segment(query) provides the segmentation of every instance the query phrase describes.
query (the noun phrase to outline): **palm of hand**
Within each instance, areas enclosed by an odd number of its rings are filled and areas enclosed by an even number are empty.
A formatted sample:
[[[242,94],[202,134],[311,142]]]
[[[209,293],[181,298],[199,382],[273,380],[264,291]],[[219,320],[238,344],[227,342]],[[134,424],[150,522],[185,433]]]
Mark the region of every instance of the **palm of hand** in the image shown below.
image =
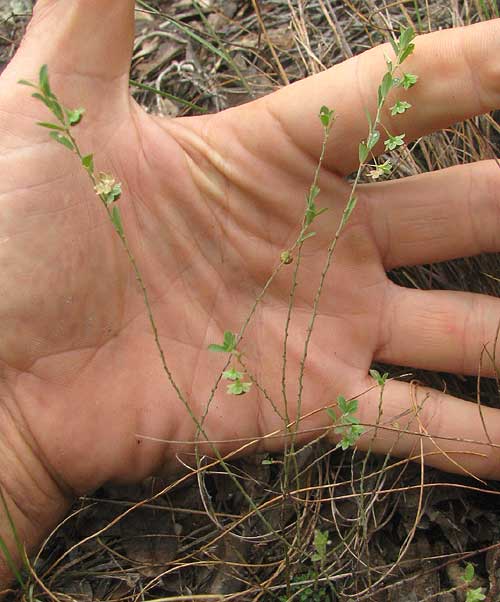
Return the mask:
[[[162,445],[141,436],[189,442],[195,435],[195,424],[167,382],[153,339],[144,302],[125,253],[77,160],[35,128],[34,122],[47,116],[19,87],[12,92],[12,79],[27,75],[19,72],[22,56],[3,80],[5,93],[0,101],[3,155],[2,168],[10,176],[3,181],[5,224],[0,232],[3,291],[0,314],[7,317],[0,354],[5,401],[10,412],[22,418],[49,465],[70,487],[82,492],[110,479],[136,479],[167,464],[174,452],[192,448],[188,445]],[[168,365],[196,416],[202,415],[223,359],[207,351],[207,344],[220,341],[223,330],[238,330],[284,249],[295,241],[316,160],[292,127],[287,130],[267,100],[216,116],[163,122],[145,114],[129,100],[125,75],[106,84],[87,79],[79,91],[78,76],[54,76],[53,85],[66,105],[84,105],[88,114],[76,134],[84,151],[95,151],[98,166],[116,176],[123,184],[122,213],[127,236],[146,283]],[[366,375],[373,359],[398,359],[386,349],[397,289],[386,278],[388,249],[373,218],[373,208],[380,198],[379,190],[397,199],[402,188],[367,187],[361,194],[358,208],[336,251],[334,264],[325,284],[307,363],[302,414],[332,403],[337,395],[358,395],[373,384]],[[306,243],[290,331],[287,388],[290,418],[296,418],[297,379],[312,303],[324,264],[325,250],[336,228],[350,189],[333,170],[324,172],[321,182],[324,204],[332,209],[314,225],[318,235]],[[284,414],[281,384],[283,335],[294,265],[283,268],[260,306],[242,343],[246,364]],[[284,427],[282,418],[255,388],[244,398],[229,397],[220,386],[203,427],[212,440],[250,439]],[[393,402],[403,391],[397,388],[387,402],[390,417],[409,406],[408,400]],[[324,426],[328,419],[322,411],[303,424],[304,428]],[[366,398],[365,420],[376,417],[375,397]],[[265,138],[250,137],[257,122],[267,132]],[[269,450],[280,445],[279,439],[270,439],[261,444]],[[314,147],[319,151],[321,128],[318,121]],[[411,196],[415,186],[408,182],[404,193]],[[218,445],[222,451],[241,445]],[[449,335],[451,319],[442,327]],[[11,126],[12,114],[22,115]],[[339,171],[348,171],[350,158]]]

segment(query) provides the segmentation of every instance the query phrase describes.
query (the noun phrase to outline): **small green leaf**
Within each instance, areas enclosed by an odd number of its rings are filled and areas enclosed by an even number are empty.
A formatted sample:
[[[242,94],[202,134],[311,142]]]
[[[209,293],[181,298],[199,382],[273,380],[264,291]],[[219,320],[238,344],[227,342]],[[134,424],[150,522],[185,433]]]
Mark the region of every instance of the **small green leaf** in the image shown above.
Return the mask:
[[[316,215],[314,210],[308,208],[305,213],[304,217],[304,221],[305,227],[307,227],[313,222]]]
[[[372,150],[378,142],[380,138],[380,132],[377,130],[372,130],[369,135],[367,141],[367,146],[369,150]]]
[[[474,588],[476,589],[471,589],[467,591],[466,598],[466,602],[481,602],[486,599],[486,597],[484,593],[483,595],[482,588]]]
[[[404,62],[413,52],[415,48],[415,44],[409,44],[404,51],[402,51],[399,57],[399,62],[400,64]]]
[[[121,214],[118,206],[114,205],[111,212],[111,220],[113,225],[115,229],[118,234],[123,235],[123,228],[121,218]]]
[[[232,395],[238,395],[236,396],[242,395],[250,391],[251,387],[251,383],[247,382],[242,382],[238,380],[227,386],[227,392]]]
[[[32,94],[32,97],[42,102],[45,106],[51,110],[52,110],[51,107],[49,100],[44,97],[43,95],[38,92]]]
[[[337,417],[333,409],[331,408],[326,408],[326,412],[333,422],[335,423],[337,419]]]
[[[372,131],[373,127],[372,123],[372,119],[369,110],[365,107],[364,109],[365,115],[367,119],[369,126],[369,130]]]
[[[61,133],[56,131],[52,131],[51,133],[50,131],[50,136],[56,141],[64,146],[71,151],[74,151],[75,149],[73,144],[69,138]]]
[[[70,126],[74,126],[78,124],[81,120],[86,110],[82,108],[78,108],[73,110],[66,109],[66,113]]]
[[[405,113],[408,109],[410,109],[412,105],[409,103],[405,101],[401,100],[398,100],[391,108],[391,115],[394,116]]]
[[[379,105],[384,101],[394,84],[394,79],[391,72],[386,72],[382,80],[382,82],[379,88]]]
[[[47,122],[37,122],[37,125],[44,128],[52,130],[56,130],[61,132],[65,132],[66,131],[63,127],[53,123]]]
[[[392,169],[392,163],[390,159],[388,159],[383,163],[379,165],[378,164],[378,169],[380,169],[384,175],[388,175],[391,173]]]
[[[212,344],[208,345],[208,350],[215,352],[226,352],[226,350],[225,346],[216,344]]]
[[[467,563],[462,579],[467,583],[469,583],[473,581],[475,573],[475,569],[473,564],[469,563]]]
[[[326,106],[322,106],[320,110],[319,117],[322,124],[325,129],[329,128],[333,122],[335,117],[335,111],[330,109]]]
[[[403,145],[404,143],[405,134],[400,134],[402,135],[391,136],[384,142],[386,151],[392,151],[399,147]]]
[[[405,52],[411,44],[414,39],[416,35],[412,27],[401,28],[401,31],[398,43],[399,53],[399,59],[402,63],[401,54]]]
[[[55,98],[51,97],[47,97],[37,92],[32,94],[32,97],[42,102],[54,115],[61,123],[61,124],[65,125],[64,119],[64,115],[61,107],[59,103]]]
[[[398,44],[394,39],[390,38],[390,42],[393,50],[396,56],[398,56],[399,52],[399,48]]]
[[[406,90],[407,90],[412,87],[416,84],[418,80],[418,76],[410,73],[404,73],[402,79],[398,80],[398,85]]]
[[[310,557],[314,562],[322,561],[326,558],[327,552],[327,547],[330,542],[329,537],[328,531],[322,531],[316,528],[313,542],[315,553]]]
[[[343,417],[343,421],[346,423],[353,425],[357,425],[359,424],[359,420],[356,416],[352,415],[346,415]]]
[[[344,210],[342,218],[342,224],[341,222],[342,227],[347,223],[357,203],[357,197],[351,196]]]
[[[380,386],[384,386],[386,382],[389,377],[389,373],[385,372],[382,376],[377,370],[373,369],[372,368],[369,372],[372,377],[376,380],[378,385]]]
[[[362,426],[355,424],[351,427],[351,431],[353,438],[354,436],[355,440],[359,438],[364,432],[364,428]]]
[[[43,94],[47,98],[53,96],[50,86],[49,81],[48,71],[48,67],[45,63],[40,69],[39,74],[39,87]]]
[[[313,232],[309,232],[301,237],[299,241],[301,243],[305,242],[306,240],[315,236],[316,236],[316,232],[312,231]]]
[[[244,377],[244,373],[238,371],[234,368],[233,367],[228,370],[223,372],[223,377],[227,380],[235,381],[240,380]]]
[[[359,149],[358,153],[359,159],[359,163],[362,164],[365,162],[368,156],[369,151],[366,142],[362,141],[359,145]]]
[[[94,158],[93,154],[85,155],[82,159],[82,164],[85,169],[90,173],[92,174],[94,171]]]
[[[210,344],[207,348],[211,351],[229,353],[233,352],[235,348],[236,342],[236,335],[230,331],[225,331],[224,334],[223,341],[223,345],[214,344]]]
[[[31,87],[36,89],[38,87],[32,82],[27,80],[21,79],[19,81],[18,79],[18,84]]]
[[[313,201],[307,208],[305,212],[304,221],[306,227],[310,225],[314,220],[317,217],[329,209],[327,208],[317,209]]]
[[[110,205],[119,199],[122,193],[121,183],[115,183],[112,188],[110,192],[101,194],[101,197],[104,201],[106,205]]]
[[[349,401],[348,400],[346,407],[346,413],[351,414],[352,414],[357,411],[359,403],[358,399],[354,399]]]
[[[230,331],[225,331],[223,341],[224,341],[224,345],[227,351],[233,351],[235,347],[236,341],[236,335]]]
[[[320,188],[316,185],[312,185],[310,189],[306,201],[307,199],[307,205],[309,206],[313,205],[316,199],[320,192]]]
[[[347,402],[344,396],[340,395],[337,398],[337,403],[339,408],[342,412],[343,414],[347,413]]]

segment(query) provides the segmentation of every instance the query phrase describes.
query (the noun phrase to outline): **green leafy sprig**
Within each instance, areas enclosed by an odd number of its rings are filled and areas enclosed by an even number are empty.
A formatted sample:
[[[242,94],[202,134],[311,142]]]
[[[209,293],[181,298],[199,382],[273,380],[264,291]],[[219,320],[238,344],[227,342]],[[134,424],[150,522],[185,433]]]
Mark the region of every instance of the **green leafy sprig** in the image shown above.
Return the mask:
[[[389,373],[387,372],[386,372],[382,374],[377,370],[372,368],[369,372],[371,376],[375,379],[377,383],[380,387],[384,387],[389,377]]]
[[[208,350],[215,352],[227,353],[231,353],[235,351],[237,338],[235,334],[230,331],[225,331],[224,333],[223,340],[222,344],[211,344],[208,346]]]
[[[368,158],[381,138],[381,116],[390,92],[394,87],[402,87],[407,89],[416,83],[417,76],[405,72],[401,78],[396,77],[401,65],[413,51],[415,47],[414,43],[415,31],[409,27],[401,30],[399,40],[391,42],[396,56],[393,60],[386,57],[386,71],[378,88],[377,95],[377,111],[374,119],[366,112],[369,127],[367,138],[359,143],[358,153],[359,164],[343,214],[337,229],[329,245],[324,266],[321,273],[320,282],[314,299],[312,314],[307,329],[306,338],[302,355],[298,383],[298,394],[297,413],[300,418],[301,403],[303,388],[304,372],[311,338],[325,281],[330,268],[339,238],[351,216],[357,202],[356,191],[367,162]],[[354,416],[350,410],[344,417],[352,426],[338,427],[342,433],[341,447],[345,449],[356,442],[362,432],[362,428],[352,420]],[[391,173],[392,167],[390,159],[379,165],[375,160],[369,175],[374,179]],[[389,149],[395,149],[404,144],[405,133],[395,135],[389,134],[384,146]],[[327,122],[322,109],[320,113],[320,119],[324,127]],[[406,111],[405,104],[394,105],[398,111]],[[325,152],[321,152],[320,165]],[[333,414],[334,422],[338,419]],[[298,429],[298,419],[295,424]]]
[[[486,599],[485,595],[482,588],[472,588],[471,585],[475,577],[475,569],[473,564],[468,563],[464,571],[462,578],[467,587],[466,592],[466,602],[481,602]]]
[[[231,381],[226,390],[228,394],[239,396],[247,393],[251,390],[252,383],[243,381],[245,374],[242,372],[238,371],[234,368],[230,368],[222,373],[222,378],[226,380]],[[225,331],[222,344],[211,344],[207,347],[210,351],[236,355],[238,358],[241,354],[236,350],[237,340],[237,335],[230,331]]]
[[[390,40],[396,57],[392,60],[386,57],[386,72],[383,77],[377,93],[378,100],[376,116],[373,121],[368,113],[369,132],[366,140],[361,142],[359,146],[359,157],[360,165],[363,166],[381,137],[380,131],[382,110],[391,91],[398,87],[408,90],[417,83],[419,77],[410,73],[402,73],[401,77],[396,76],[402,64],[413,52],[415,48],[414,40],[416,35],[412,27],[402,28],[398,40]],[[374,158],[369,175],[373,180],[390,174],[392,170],[392,164],[390,159],[379,165]],[[404,145],[405,133],[392,135],[388,132],[388,137],[384,142],[385,151],[393,151]],[[409,102],[400,99],[396,101],[390,109],[391,116],[395,117],[407,112],[412,106]]]
[[[314,549],[315,551],[311,557],[314,562],[319,562],[322,564],[324,563],[327,557],[328,545],[331,544],[328,531],[321,531],[320,529],[316,529],[315,531],[313,543]]]
[[[356,414],[359,403],[357,399],[347,400],[342,396],[338,396],[337,403],[339,409],[341,413],[338,416],[331,408],[327,408],[327,413],[332,420],[335,426],[334,432],[341,435],[341,439],[337,445],[344,451],[355,445],[360,436],[364,433],[364,428],[360,425]]]
[[[36,124],[49,130],[50,137],[70,151],[77,155],[83,167],[88,174],[93,184],[95,190],[105,207],[111,222],[119,235],[123,240],[124,234],[121,216],[119,208],[115,203],[120,199],[122,191],[121,184],[115,180],[112,175],[103,172],[95,173],[94,158],[93,154],[83,155],[72,133],[71,129],[80,123],[85,113],[83,108],[70,109],[62,105],[52,90],[50,85],[47,65],[43,65],[39,70],[38,84],[25,80],[19,80],[20,84],[36,89],[32,96],[43,103],[49,110],[55,118],[54,122],[41,121]]]
[[[306,197],[306,207],[304,217],[303,232],[299,242],[302,242],[315,234],[311,232],[307,234],[305,232],[317,217],[326,212],[328,208],[318,208],[316,201],[320,191],[318,184],[319,176],[326,150],[326,144],[335,120],[335,111],[324,105],[320,108],[319,117],[320,121],[323,127],[323,141],[322,150],[311,186]]]
[[[230,368],[230,369],[223,372],[223,378],[227,380],[232,381],[227,387],[227,393],[238,396],[246,393],[250,391],[252,383],[243,381],[245,374],[239,371],[234,368]]]

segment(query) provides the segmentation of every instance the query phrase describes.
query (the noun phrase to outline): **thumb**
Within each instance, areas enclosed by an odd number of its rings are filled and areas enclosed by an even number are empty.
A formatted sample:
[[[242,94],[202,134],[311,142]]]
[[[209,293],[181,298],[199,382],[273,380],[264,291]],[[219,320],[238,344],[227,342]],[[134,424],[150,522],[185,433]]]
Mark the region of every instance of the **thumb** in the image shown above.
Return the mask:
[[[86,80],[84,85],[88,87],[89,79],[97,82],[100,89],[104,83],[128,88],[128,78],[134,35],[134,0],[38,0],[33,13],[33,17],[19,51],[3,75],[2,79],[34,78],[42,64],[48,64],[50,72],[58,78],[69,80],[66,87],[78,86],[78,80]]]

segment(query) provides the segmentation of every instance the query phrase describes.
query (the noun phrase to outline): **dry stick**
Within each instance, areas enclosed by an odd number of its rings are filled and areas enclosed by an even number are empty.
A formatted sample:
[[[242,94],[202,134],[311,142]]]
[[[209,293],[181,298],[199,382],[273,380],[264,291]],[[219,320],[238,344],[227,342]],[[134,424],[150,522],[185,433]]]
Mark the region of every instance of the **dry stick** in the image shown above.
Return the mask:
[[[319,0],[319,3],[326,20],[334,34],[337,40],[338,45],[342,50],[346,59],[353,57],[353,54],[346,39],[343,31],[338,20],[334,10],[329,2],[327,8],[322,0]]]
[[[457,468],[472,478],[483,484],[487,484],[485,482],[455,460],[449,456],[449,452],[446,452],[435,440],[432,435],[430,435],[421,420],[419,415],[425,402],[428,398],[429,394],[426,395],[420,406],[417,403],[415,390],[418,389],[418,382],[414,380],[411,384],[412,403],[414,407],[414,415],[418,422],[419,430],[424,433],[425,437],[428,437],[439,451],[443,455]]]
[[[272,42],[269,35],[268,31],[262,18],[260,9],[256,0],[252,0],[252,3],[256,16],[258,22],[277,67],[281,78],[284,85],[289,85],[290,82],[276,51]]]
[[[289,422],[288,418],[283,416],[273,400],[265,388],[258,381],[249,370],[247,365],[243,360],[242,353],[237,356],[237,361],[240,365],[244,371],[246,375],[255,386],[262,394],[269,403],[275,412],[281,420],[285,421],[285,418],[287,423]]]
[[[492,440],[489,434],[486,424],[482,409],[480,388],[481,378],[481,372],[483,356],[486,351],[487,353],[486,345],[484,345],[481,351],[478,368],[478,372],[476,390],[476,400],[480,417],[484,432],[489,443],[492,445]],[[495,339],[494,348],[494,354],[497,340]],[[497,328],[497,338],[498,340],[498,326]]]

